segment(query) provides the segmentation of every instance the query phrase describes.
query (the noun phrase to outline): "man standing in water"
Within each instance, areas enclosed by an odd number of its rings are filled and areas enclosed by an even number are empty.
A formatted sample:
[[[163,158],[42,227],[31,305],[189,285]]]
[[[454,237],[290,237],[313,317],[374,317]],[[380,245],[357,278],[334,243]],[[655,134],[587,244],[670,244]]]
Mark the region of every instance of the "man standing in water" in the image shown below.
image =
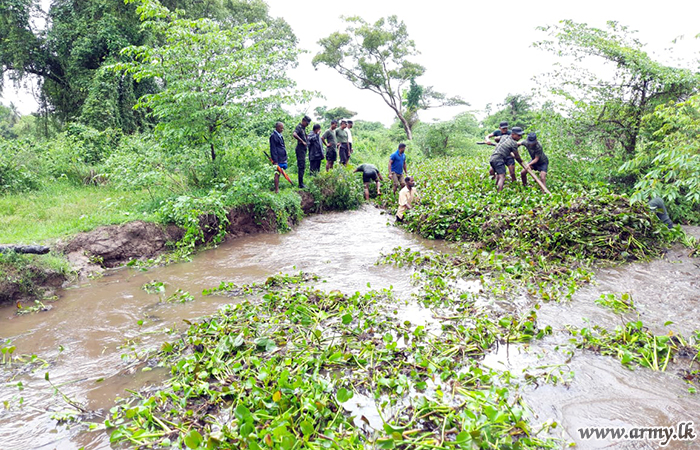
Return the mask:
[[[328,171],[332,169],[335,162],[337,158],[337,152],[336,129],[338,124],[336,120],[332,120],[330,129],[326,130],[322,137],[322,141],[326,148],[326,170]]]
[[[293,137],[298,141],[295,150],[297,160],[298,176],[298,185],[301,190],[307,187],[303,184],[303,180],[306,164],[306,157],[308,145],[308,137],[306,132],[306,128],[312,120],[308,116],[304,116],[293,132]]]
[[[527,149],[529,154],[530,154],[531,160],[528,165],[531,170],[538,171],[540,179],[546,188],[546,179],[549,161],[547,156],[544,154],[543,149],[537,138],[536,133],[528,133],[528,136],[526,140],[517,144],[523,146]],[[527,186],[527,170],[523,169],[521,172],[521,179],[524,186]]]
[[[399,206],[396,215],[396,220],[399,222],[403,222],[404,215],[405,211],[413,208],[413,203],[417,200],[414,187],[415,185],[413,177],[407,176],[404,181],[405,185],[399,193]]]
[[[321,127],[318,123],[313,126],[312,132],[309,136],[308,140],[309,144],[310,175],[317,175],[320,171],[321,162],[324,158],[324,156],[321,142],[320,131]]]
[[[274,165],[275,170],[274,181],[274,187],[275,193],[279,193],[279,182],[280,172],[277,168],[287,169],[287,154],[284,140],[282,134],[284,130],[284,124],[281,122],[277,122],[274,130],[269,139],[270,149],[270,156]]]
[[[338,144],[340,164],[347,165],[349,158],[348,133],[346,130],[347,126],[347,122],[343,119],[340,123],[340,129],[336,129],[336,139]]]
[[[522,163],[522,159],[519,154],[518,149],[518,141],[522,138],[523,132],[522,128],[518,127],[514,127],[511,132],[511,135],[502,137],[499,142],[490,158],[490,164],[492,169],[496,175],[497,185],[498,192],[502,191],[505,180],[505,168],[509,159],[512,160],[514,159]]]
[[[383,181],[383,178],[377,167],[372,164],[365,163],[358,166],[354,172],[362,172],[363,176],[364,190],[365,200],[369,200],[369,183],[373,181],[376,183],[376,187],[377,195],[381,195],[380,186],[380,181]]]
[[[400,143],[396,152],[391,154],[388,169],[393,185],[393,192],[396,192],[400,188],[404,188],[404,175],[407,174],[406,157],[405,152],[406,148],[406,144]]]

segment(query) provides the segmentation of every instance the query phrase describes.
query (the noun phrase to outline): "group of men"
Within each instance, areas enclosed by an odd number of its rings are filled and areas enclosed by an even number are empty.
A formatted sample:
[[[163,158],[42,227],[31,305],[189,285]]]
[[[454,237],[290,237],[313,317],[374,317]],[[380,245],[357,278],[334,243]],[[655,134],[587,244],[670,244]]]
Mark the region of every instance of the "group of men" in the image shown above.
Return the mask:
[[[305,188],[303,181],[306,164],[307,150],[310,166],[310,175],[320,173],[321,160],[326,160],[326,171],[331,170],[339,155],[341,164],[347,165],[353,152],[352,141],[352,121],[341,120],[339,129],[337,120],[332,120],[330,128],[321,135],[321,124],[315,124],[312,128],[312,133],[307,135],[306,129],[312,121],[308,116],[304,116],[293,132],[293,137],[297,142],[295,150],[297,159],[298,179],[299,188]],[[404,212],[412,207],[415,195],[414,179],[407,175],[406,152],[406,144],[401,143],[395,152],[390,155],[388,167],[388,172],[393,185],[394,192],[400,188],[399,197],[399,208],[396,216],[398,221],[402,221]],[[284,127],[283,122],[277,122],[274,130],[269,139],[270,147],[270,157],[275,168],[274,183],[275,192],[279,193],[279,178],[282,171],[288,169],[288,159],[283,135]],[[376,183],[377,194],[381,195],[380,182],[384,180],[378,168],[372,164],[365,163],[358,166],[354,172],[362,172],[365,200],[369,200],[369,183]]]
[[[527,178],[528,170],[538,171],[541,184],[546,187],[546,177],[549,161],[541,145],[538,141],[536,133],[529,133],[525,141],[520,142],[524,135],[522,127],[515,127],[508,131],[508,122],[501,122],[497,130],[485,137],[485,143],[496,147],[490,158],[490,173],[496,180],[496,185],[499,192],[503,189],[505,181],[506,166],[514,183],[516,179],[514,164],[516,160],[524,166],[520,174],[523,185],[527,185]],[[525,164],[519,154],[518,147],[524,145],[531,157],[531,162]],[[496,143],[492,142],[493,137]]]
[[[310,165],[310,174],[314,175],[320,171],[322,160],[326,159],[326,170],[331,170],[339,155],[341,164],[347,165],[353,151],[352,144],[352,133],[353,121],[341,120],[339,129],[337,120],[333,120],[329,129],[322,135],[320,134],[321,128],[320,124],[315,124],[312,128],[312,132],[308,135],[306,130],[311,121],[308,116],[304,116],[302,120],[296,127],[292,136],[297,142],[295,149],[297,159],[298,179],[299,188],[305,188],[303,180],[306,168],[307,151]],[[283,122],[277,122],[274,131],[270,137],[270,157],[276,168],[287,169],[288,165],[287,153],[283,135],[284,127]],[[279,177],[281,172],[276,170],[274,180],[275,192],[279,192]]]

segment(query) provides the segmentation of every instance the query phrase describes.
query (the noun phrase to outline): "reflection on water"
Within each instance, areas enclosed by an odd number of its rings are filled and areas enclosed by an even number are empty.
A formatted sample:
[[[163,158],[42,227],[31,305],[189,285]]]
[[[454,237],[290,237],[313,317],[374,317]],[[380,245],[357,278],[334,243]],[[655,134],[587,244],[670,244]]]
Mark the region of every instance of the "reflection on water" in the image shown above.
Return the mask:
[[[139,360],[146,348],[154,350],[187,326],[182,322],[213,313],[231,299],[201,296],[202,290],[228,280],[239,284],[263,281],[274,273],[313,272],[324,279],[319,288],[350,293],[392,288],[397,299],[396,310],[401,317],[438,335],[441,330],[439,319],[410,300],[410,271],[374,263],[381,253],[387,253],[395,247],[449,251],[443,243],[422,240],[388,224],[387,216],[367,205],[361,211],[325,214],[308,218],[291,233],[245,236],[195,256],[191,262],[150,270],[118,270],[79,288],[66,290],[50,312],[17,317],[12,307],[0,308],[0,339],[11,338],[19,354],[36,354],[49,365],[43,370],[14,372],[1,368],[0,406],[8,401],[9,410],[0,410],[0,448],[93,449],[110,448],[106,433],[83,433],[56,424],[50,414],[67,408],[43,378],[46,371],[66,395],[93,410],[108,409],[124,391],[160,383],[169,373],[163,369],[145,370]],[[689,335],[700,323],[700,269],[697,259],[688,258],[682,249],[673,249],[662,260],[599,271],[596,285],[584,288],[567,304],[545,303],[538,313],[540,326],[552,325],[555,334],[528,346],[502,346],[485,360],[483,364],[512,373],[523,380],[523,394],[540,423],[550,418],[563,426],[553,432],[578,444],[579,448],[649,448],[646,443],[613,444],[603,441],[580,441],[575,430],[585,426],[626,426],[673,425],[682,420],[693,420],[700,430],[700,400],[689,394],[683,381],[671,369],[666,373],[626,369],[615,359],[578,351],[569,362],[560,347],[566,344],[565,324],[583,326],[587,320],[610,329],[621,323],[619,317],[593,303],[602,293],[631,292],[644,324],[657,333],[672,331]],[[141,287],[154,279],[167,284],[166,296],[178,288],[190,292],[195,300],[184,304],[159,302],[159,296],[145,293]],[[562,375],[573,371],[576,377],[569,383],[529,385],[527,376],[557,367]],[[479,298],[480,304],[508,312],[531,305],[532,300],[522,295],[511,302],[495,302]],[[479,281],[457,282],[457,288],[476,296],[482,289]],[[376,429],[375,408],[369,399],[359,405],[370,409],[360,414]],[[666,448],[697,448],[677,442]],[[634,312],[626,318],[637,320]],[[669,319],[675,323],[664,327]]]

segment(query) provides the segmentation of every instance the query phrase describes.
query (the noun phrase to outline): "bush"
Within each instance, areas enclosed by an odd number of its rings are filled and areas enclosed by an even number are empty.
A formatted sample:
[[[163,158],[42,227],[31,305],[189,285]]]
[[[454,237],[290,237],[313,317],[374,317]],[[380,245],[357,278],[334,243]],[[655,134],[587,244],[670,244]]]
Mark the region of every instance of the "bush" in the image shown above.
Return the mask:
[[[4,194],[30,191],[39,188],[39,175],[36,171],[40,169],[35,153],[31,152],[27,143],[20,141],[8,141],[0,140],[0,193]]]
[[[328,172],[323,172],[309,178],[307,183],[309,191],[313,197],[318,211],[356,209],[362,204],[363,198],[363,192],[362,177],[341,165]]]

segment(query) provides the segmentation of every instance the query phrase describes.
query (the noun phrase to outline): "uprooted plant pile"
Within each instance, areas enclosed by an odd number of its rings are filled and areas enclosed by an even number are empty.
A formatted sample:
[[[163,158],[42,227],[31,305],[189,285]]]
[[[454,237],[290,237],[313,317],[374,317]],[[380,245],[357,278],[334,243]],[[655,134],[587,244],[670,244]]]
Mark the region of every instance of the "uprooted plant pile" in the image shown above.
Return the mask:
[[[415,172],[419,182],[420,204],[407,215],[407,228],[429,238],[443,238],[448,240],[478,242],[484,249],[523,255],[540,255],[555,260],[592,260],[627,261],[658,256],[664,244],[680,239],[682,232],[667,229],[643,203],[630,204],[627,198],[613,193],[604,186],[586,186],[554,181],[551,185],[552,195],[544,195],[534,186],[523,187],[519,182],[510,184],[503,192],[498,193],[483,167],[475,167],[473,161],[455,158],[450,160],[432,160],[419,165]]]
[[[525,342],[548,333],[537,328],[534,311],[522,318],[504,317],[496,321],[476,311],[470,303],[461,306],[434,329],[404,321],[392,311],[397,304],[390,291],[345,294],[317,290],[302,284],[306,276],[274,277],[259,286],[238,286],[226,283],[208,293],[243,296],[239,303],[226,307],[216,315],[190,327],[185,336],[177,342],[164,344],[158,358],[159,364],[171,367],[173,377],[164,389],[123,400],[105,425],[112,428],[111,440],[139,447],[166,446],[197,448],[326,448],[363,449],[372,444],[377,448],[532,448],[554,448],[557,442],[537,437],[538,432],[529,424],[522,400],[511,391],[510,373],[491,370],[478,363],[481,356],[498,343]]]

